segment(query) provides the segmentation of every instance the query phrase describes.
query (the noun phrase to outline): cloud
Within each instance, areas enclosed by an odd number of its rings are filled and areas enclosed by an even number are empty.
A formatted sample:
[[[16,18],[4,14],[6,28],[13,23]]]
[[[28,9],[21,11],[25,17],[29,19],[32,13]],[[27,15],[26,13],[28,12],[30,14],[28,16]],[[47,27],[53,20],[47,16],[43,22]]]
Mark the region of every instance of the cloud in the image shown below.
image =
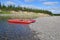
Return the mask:
[[[43,2],[44,5],[51,6],[58,4],[60,2]]]
[[[54,7],[56,8],[51,8],[54,10],[60,10],[60,7]]]
[[[3,4],[8,5],[14,5],[17,4],[11,1],[8,1]]]
[[[20,6],[30,8],[34,8],[36,6],[30,5],[22,4],[24,5],[20,5]]]
[[[51,9],[55,11],[52,12],[59,13],[60,13],[60,7],[56,7]]]
[[[31,2],[35,0],[33,0],[23,0],[26,2]]]
[[[60,7],[52,7],[54,8],[50,8],[46,9],[48,10],[55,14],[56,13],[60,13]]]
[[[34,5],[30,5],[22,4],[19,6],[29,8],[38,9],[42,9],[39,7]]]
[[[49,8],[49,10],[60,10],[60,7],[51,7],[53,8]]]

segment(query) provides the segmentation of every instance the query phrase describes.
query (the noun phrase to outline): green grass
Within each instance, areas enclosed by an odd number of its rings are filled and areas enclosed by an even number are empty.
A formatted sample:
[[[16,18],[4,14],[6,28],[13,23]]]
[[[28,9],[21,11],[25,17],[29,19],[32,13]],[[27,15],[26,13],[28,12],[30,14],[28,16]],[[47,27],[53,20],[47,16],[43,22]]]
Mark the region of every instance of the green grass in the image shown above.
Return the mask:
[[[12,14],[8,11],[1,11],[0,14]]]
[[[10,16],[0,16],[0,20],[11,19]]]
[[[22,19],[34,19],[38,17],[40,15],[36,14],[24,14],[20,13],[22,14],[17,14],[13,16],[11,16],[11,18],[15,18]]]
[[[14,13],[14,16],[1,16],[0,19],[34,19],[39,17],[39,14],[17,14],[15,15]]]

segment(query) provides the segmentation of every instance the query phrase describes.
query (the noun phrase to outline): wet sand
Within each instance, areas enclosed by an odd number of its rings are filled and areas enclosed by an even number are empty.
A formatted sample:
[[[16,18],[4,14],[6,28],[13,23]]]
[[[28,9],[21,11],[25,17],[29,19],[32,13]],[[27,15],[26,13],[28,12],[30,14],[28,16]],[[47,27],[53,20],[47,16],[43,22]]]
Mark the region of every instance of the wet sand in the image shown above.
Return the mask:
[[[60,40],[60,16],[53,16],[51,17],[42,17],[44,18],[41,17],[36,19],[36,22],[31,24],[30,27],[32,30],[37,31],[35,32],[37,36],[40,40]]]

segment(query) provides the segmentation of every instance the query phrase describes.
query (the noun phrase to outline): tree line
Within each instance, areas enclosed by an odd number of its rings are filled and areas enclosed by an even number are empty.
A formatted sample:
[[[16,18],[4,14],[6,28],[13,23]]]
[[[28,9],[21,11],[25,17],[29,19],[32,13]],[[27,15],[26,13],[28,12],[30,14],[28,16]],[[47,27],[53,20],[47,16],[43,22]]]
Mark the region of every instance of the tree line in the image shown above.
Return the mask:
[[[14,5],[10,5],[6,6],[3,4],[2,6],[0,2],[0,9],[4,11],[13,11],[11,10],[17,11],[21,11],[19,10],[24,11],[32,12],[39,13],[43,13],[47,14],[52,15],[53,13],[47,10],[37,9],[29,8],[18,6],[17,7]]]

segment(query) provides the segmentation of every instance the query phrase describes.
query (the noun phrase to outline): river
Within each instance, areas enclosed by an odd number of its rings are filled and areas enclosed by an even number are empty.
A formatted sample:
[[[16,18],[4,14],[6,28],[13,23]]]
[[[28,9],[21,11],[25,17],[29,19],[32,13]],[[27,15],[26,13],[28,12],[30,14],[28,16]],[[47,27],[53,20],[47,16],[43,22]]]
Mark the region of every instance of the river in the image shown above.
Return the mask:
[[[8,23],[7,20],[0,20],[0,40],[36,40],[31,38],[33,37],[32,33],[31,29],[30,29],[28,24],[16,24]]]

